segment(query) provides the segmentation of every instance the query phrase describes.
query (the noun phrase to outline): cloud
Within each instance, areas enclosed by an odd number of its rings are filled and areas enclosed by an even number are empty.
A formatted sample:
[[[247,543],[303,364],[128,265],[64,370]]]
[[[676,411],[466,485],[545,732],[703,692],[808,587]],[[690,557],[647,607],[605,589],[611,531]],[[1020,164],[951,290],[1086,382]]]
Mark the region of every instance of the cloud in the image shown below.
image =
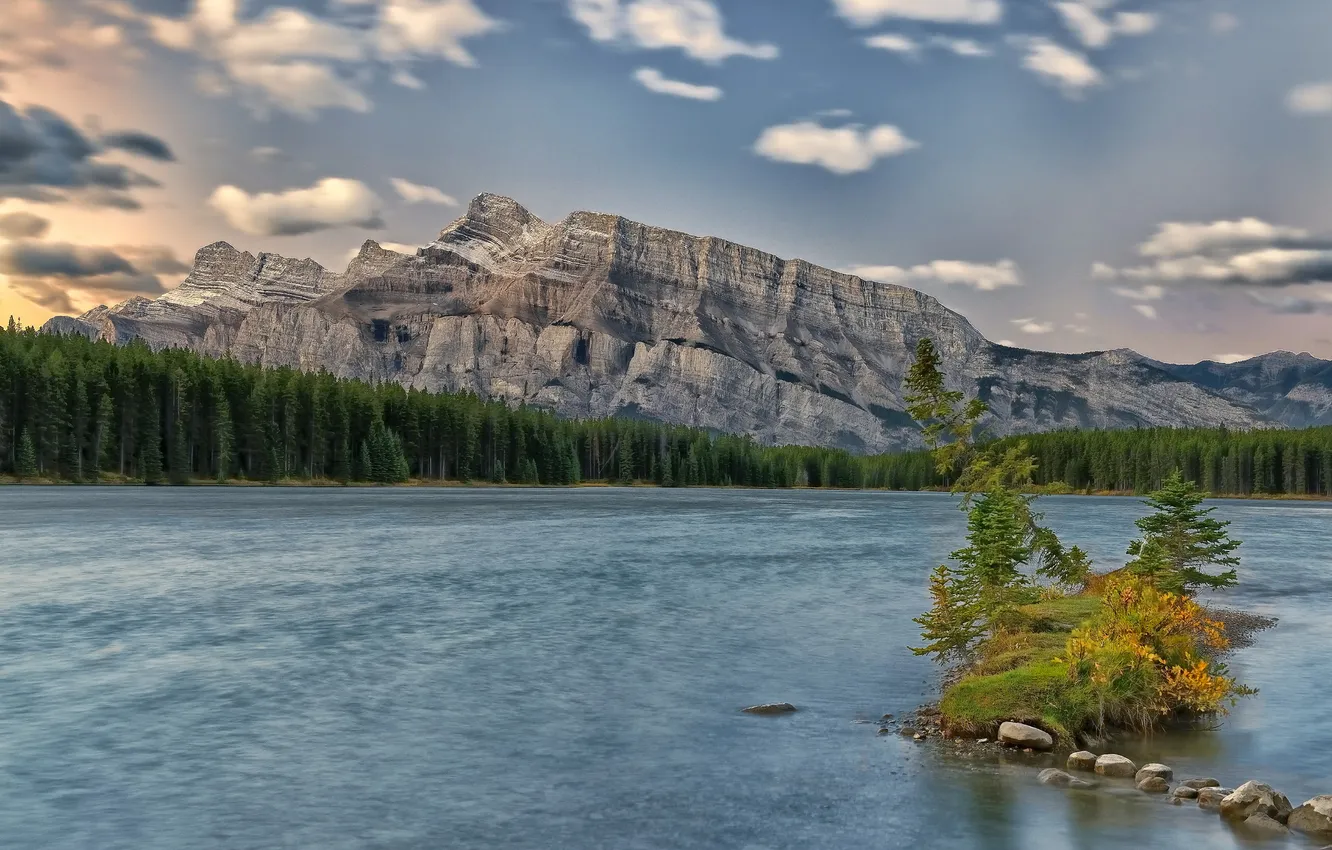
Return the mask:
[[[403,243],[388,241],[375,241],[383,249],[408,256],[413,256],[419,251],[419,246]],[[350,262],[360,254],[361,249],[359,246],[349,250],[345,255],[345,262]]]
[[[1004,259],[992,264],[950,260],[939,260],[906,268],[895,266],[853,266],[846,272],[862,278],[903,285],[915,282],[930,282],[943,284],[968,286],[980,291],[993,291],[1001,288],[1022,286],[1022,282],[1019,269],[1013,260]]]
[[[27,212],[20,211],[7,214],[0,215],[0,237],[8,239],[17,239],[40,238],[49,230],[50,220]]]
[[[425,87],[425,83],[406,69],[400,68],[394,70],[390,79],[395,85],[414,90],[423,90]]]
[[[1158,285],[1146,285],[1138,289],[1118,287],[1111,289],[1114,294],[1127,299],[1137,301],[1155,301],[1163,299],[1166,290]]]
[[[1006,339],[1002,339],[997,341],[998,345],[1012,348],[1016,348],[1020,347],[1017,343],[1011,340]]]
[[[1019,331],[1023,333],[1035,335],[1042,335],[1050,333],[1054,331],[1054,322],[1042,322],[1038,321],[1033,318],[1020,318],[1009,321],[1017,326]]]
[[[24,297],[56,311],[74,312],[76,303],[86,306],[106,302],[108,294],[160,295],[166,290],[160,276],[183,273],[188,268],[176,259],[169,248],[158,246],[133,246],[103,247],[23,240],[0,245],[0,274],[5,276],[10,287]]]
[[[1283,240],[1301,240],[1308,237],[1307,231],[1297,228],[1277,226],[1252,217],[1236,220],[1225,220],[1208,223],[1184,222],[1169,222],[1159,225],[1157,232],[1139,247],[1139,254],[1146,257],[1176,257],[1184,255],[1237,250],[1241,248],[1263,246]]]
[[[878,35],[867,37],[864,42],[869,47],[913,57],[918,56],[927,48],[935,48],[947,51],[961,57],[978,58],[992,56],[992,51],[972,40],[933,35],[927,42],[918,42],[905,35],[894,33],[884,33]]]
[[[570,14],[587,29],[590,37],[599,42],[621,41],[643,49],[678,49],[691,58],[708,63],[717,63],[734,56],[768,60],[777,58],[780,52],[775,45],[768,43],[749,43],[726,36],[722,14],[710,0],[636,0],[626,3],[615,0],[569,0]]]
[[[335,108],[367,113],[373,107],[363,88],[371,77],[375,60],[392,64],[391,79],[400,85],[420,87],[420,81],[400,66],[409,60],[439,58],[460,66],[473,67],[477,63],[463,42],[504,28],[501,22],[486,15],[473,0],[377,0],[370,26],[349,26],[291,7],[270,7],[254,18],[240,19],[237,0],[195,0],[191,14],[183,19],[148,15],[143,19],[154,41],[172,50],[196,52],[205,65],[196,76],[196,87],[212,97],[238,93],[260,116],[272,108],[310,119],[320,110]]]
[[[1209,27],[1212,32],[1218,34],[1222,34],[1231,32],[1238,28],[1240,22],[1236,16],[1227,12],[1216,12],[1211,17],[1209,21]]]
[[[1133,309],[1149,320],[1154,320],[1158,319],[1158,313],[1155,307],[1148,304],[1139,303],[1132,305]]]
[[[401,199],[410,204],[419,204],[424,203],[448,206],[455,206],[459,203],[455,198],[446,194],[439,189],[434,187],[414,183],[401,178],[391,178],[390,183]]]
[[[1318,115],[1332,113],[1332,81],[1304,84],[1293,89],[1287,94],[1285,102],[1288,109],[1295,114],[1308,115]]]
[[[971,58],[982,58],[994,55],[992,50],[970,39],[939,36],[933,36],[930,41],[931,45],[947,50],[959,56]]]
[[[276,147],[270,146],[255,146],[249,152],[249,156],[258,162],[267,163],[273,162],[284,158],[285,156],[282,150]]]
[[[1256,355],[1248,354],[1231,353],[1227,354],[1214,354],[1211,359],[1214,362],[1224,364],[1234,364],[1252,359]]]
[[[284,192],[251,194],[233,185],[218,186],[207,202],[222,215],[232,227],[249,234],[270,236],[303,234],[343,226],[353,226],[370,229],[384,227],[379,211],[380,199],[362,183],[351,179],[325,177],[309,188],[288,190]]]
[[[175,162],[175,156],[167,144],[156,136],[136,131],[123,131],[103,135],[99,142],[106,148],[123,150],[141,156],[163,162]]]
[[[754,144],[754,151],[761,156],[775,161],[818,166],[837,174],[849,174],[870,169],[878,159],[902,154],[919,147],[918,143],[908,138],[896,126],[883,124],[867,129],[852,125],[836,128],[826,128],[815,122],[803,121],[797,123],[767,127]]]
[[[920,49],[920,45],[910,38],[900,34],[886,33],[865,38],[865,44],[872,48],[909,55],[916,55]]]
[[[656,69],[644,67],[636,70],[633,76],[639,83],[652,92],[683,98],[706,101],[716,101],[723,96],[722,90],[716,86],[698,85],[666,78]]]
[[[833,6],[837,14],[855,26],[868,27],[893,18],[951,24],[998,24],[1002,18],[1004,9],[1001,0],[833,0]]]
[[[1287,295],[1273,295],[1251,290],[1246,293],[1250,300],[1269,312],[1280,315],[1307,315],[1332,313],[1332,291],[1316,291],[1307,296]]]
[[[1044,80],[1057,86],[1069,97],[1080,97],[1085,90],[1103,84],[1103,76],[1089,61],[1085,55],[1062,46],[1044,37],[1017,39],[1017,44],[1027,50],[1021,65]]]
[[[1067,0],[1054,3],[1053,7],[1061,18],[1066,28],[1070,30],[1083,46],[1094,49],[1102,48],[1108,45],[1115,36],[1143,36],[1155,30],[1159,21],[1155,14],[1143,12],[1119,12],[1111,18],[1102,17],[1100,11],[1108,5],[1104,0]]]
[[[133,209],[140,206],[126,193],[133,188],[158,186],[155,180],[123,165],[104,161],[99,158],[106,150],[104,144],[93,141],[62,116],[41,106],[30,106],[21,112],[0,99],[0,199],[15,198],[47,203],[75,200],[105,206]],[[143,147],[166,146],[154,137],[142,133],[126,132],[117,135],[123,140],[132,138],[136,143],[119,146],[129,153],[161,159]]]

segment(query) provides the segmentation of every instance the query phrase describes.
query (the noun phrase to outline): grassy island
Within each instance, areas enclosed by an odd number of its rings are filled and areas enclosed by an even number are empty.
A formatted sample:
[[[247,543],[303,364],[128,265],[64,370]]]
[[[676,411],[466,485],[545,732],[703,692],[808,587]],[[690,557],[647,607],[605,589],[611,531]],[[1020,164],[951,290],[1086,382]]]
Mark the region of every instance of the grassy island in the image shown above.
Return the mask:
[[[1033,481],[1038,462],[1021,439],[978,447],[973,441],[976,424],[986,411],[983,402],[946,389],[931,340],[921,340],[906,382],[908,411],[918,421],[939,470],[958,472],[955,488],[968,515],[966,546],[952,553],[952,565],[940,565],[930,577],[931,609],[917,618],[925,644],[913,650],[952,667],[939,707],[943,727],[956,735],[991,736],[1000,723],[1013,720],[1040,727],[1066,743],[1117,728],[1144,731],[1175,717],[1218,714],[1250,691],[1230,677],[1216,656],[1229,645],[1224,629],[1193,598],[1198,588],[1224,589],[1236,582],[1237,542],[1201,503],[1206,495],[1174,470],[1146,502],[1151,511],[1136,523],[1142,535],[1127,546],[1127,565],[1109,574],[1093,574],[1084,551],[1064,544],[1034,508]]]

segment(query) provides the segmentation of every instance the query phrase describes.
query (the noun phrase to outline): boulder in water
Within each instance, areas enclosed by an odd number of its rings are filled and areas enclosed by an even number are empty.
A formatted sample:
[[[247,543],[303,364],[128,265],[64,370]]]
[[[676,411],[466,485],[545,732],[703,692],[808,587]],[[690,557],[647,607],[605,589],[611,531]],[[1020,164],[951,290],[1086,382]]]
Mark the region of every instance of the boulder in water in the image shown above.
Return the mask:
[[[797,711],[796,707],[789,703],[773,703],[771,704],[761,704],[747,707],[741,710],[746,713],[766,715],[770,715],[788,713]]]
[[[1096,773],[1108,777],[1131,778],[1135,775],[1137,768],[1134,762],[1121,755],[1115,754],[1104,754],[1097,758],[1094,769]]]
[[[1174,789],[1171,797],[1178,800],[1189,799],[1196,799],[1199,794],[1198,789],[1184,785],[1180,785]]]
[[[1207,787],[1199,789],[1197,798],[1199,807],[1206,810],[1216,811],[1220,810],[1223,799],[1231,793],[1231,789],[1216,787]]]
[[[1095,783],[1077,778],[1066,772],[1055,768],[1047,768],[1038,774],[1038,779],[1042,784],[1079,790],[1088,790],[1096,787]]]
[[[1309,800],[1299,807],[1293,810],[1288,819],[1287,824],[1293,830],[1322,838],[1332,838],[1332,795],[1320,795]]]
[[[1136,782],[1136,786],[1137,790],[1149,793],[1167,793],[1170,789],[1169,783],[1162,777],[1153,775],[1149,775]]]
[[[1091,752],[1085,751],[1078,751],[1069,755],[1066,764],[1067,769],[1091,772],[1095,770],[1097,756]]]
[[[1003,722],[999,728],[998,737],[999,743],[1020,747],[1044,751],[1052,749],[1054,745],[1054,739],[1046,732],[1030,725],[1014,722]]]
[[[1288,799],[1269,785],[1250,779],[1221,800],[1220,810],[1223,817],[1234,820],[1246,820],[1256,814],[1264,814],[1277,821],[1285,823],[1293,809]]]
[[[1159,777],[1168,782],[1173,779],[1173,770],[1169,767],[1165,765],[1157,763],[1146,764],[1135,773],[1135,782],[1140,782],[1149,777]]]
[[[1179,784],[1182,786],[1198,790],[1205,788],[1219,788],[1221,785],[1219,781],[1213,778],[1195,778],[1185,780]]]
[[[1291,831],[1283,824],[1264,813],[1260,812],[1249,816],[1243,822],[1244,827],[1248,830],[1260,832],[1270,835],[1282,835],[1287,834]]]

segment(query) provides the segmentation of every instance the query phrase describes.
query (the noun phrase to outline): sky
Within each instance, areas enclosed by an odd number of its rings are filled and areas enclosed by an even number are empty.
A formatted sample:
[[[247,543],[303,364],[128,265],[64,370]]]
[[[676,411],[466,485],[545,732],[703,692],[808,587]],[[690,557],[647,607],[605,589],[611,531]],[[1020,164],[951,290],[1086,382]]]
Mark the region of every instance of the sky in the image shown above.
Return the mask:
[[[481,191],[509,195],[548,221],[589,209],[742,244],[927,292],[968,317],[989,339],[1030,348],[1075,352],[1127,347],[1167,361],[1235,360],[1276,349],[1332,356],[1332,2],[1325,0],[485,0],[7,0],[0,21],[0,312],[30,324],[178,286],[199,247],[223,239],[244,250],[311,258],[338,270],[366,237],[393,247],[425,245]]]

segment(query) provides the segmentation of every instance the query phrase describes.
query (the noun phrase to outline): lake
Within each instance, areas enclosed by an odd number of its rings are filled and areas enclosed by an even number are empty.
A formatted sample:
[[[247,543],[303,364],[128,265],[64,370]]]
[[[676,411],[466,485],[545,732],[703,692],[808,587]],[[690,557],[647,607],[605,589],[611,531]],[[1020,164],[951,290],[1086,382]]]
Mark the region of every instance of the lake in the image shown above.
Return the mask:
[[[876,734],[874,719],[911,710],[933,696],[937,671],[911,654],[928,571],[960,545],[965,520],[950,495],[802,491],[0,487],[0,842],[7,848],[226,848],[653,848],[1004,848],[1242,847],[1217,816],[1134,793],[1072,794],[1036,784],[1039,760],[1024,756],[959,758],[944,745]],[[1173,764],[1178,776],[1215,776],[1231,787],[1251,777],[1271,782],[1295,803],[1332,790],[1332,535],[1332,504],[1221,501],[1217,512],[1243,541],[1241,583],[1222,603],[1281,619],[1230,659],[1233,674],[1259,690],[1214,731],[1157,737],[1116,747],[1130,756]],[[1136,499],[1063,497],[1038,502],[1066,541],[1087,548],[1101,570],[1119,565],[1142,508]],[[789,700],[801,711],[780,718],[741,715],[743,705]]]

